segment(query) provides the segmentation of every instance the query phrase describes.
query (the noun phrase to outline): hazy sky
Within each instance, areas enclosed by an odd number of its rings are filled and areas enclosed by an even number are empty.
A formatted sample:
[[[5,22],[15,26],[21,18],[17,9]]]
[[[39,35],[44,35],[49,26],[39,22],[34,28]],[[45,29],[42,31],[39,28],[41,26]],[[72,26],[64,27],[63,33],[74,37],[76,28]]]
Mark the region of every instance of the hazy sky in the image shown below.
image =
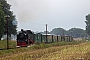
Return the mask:
[[[60,27],[65,29],[67,30],[73,27],[75,27],[85,29],[85,16],[90,13],[90,0],[7,0],[9,4],[11,4],[12,5],[11,10],[13,10],[14,14],[15,14],[18,21],[18,30],[22,29],[20,28],[26,29],[30,29],[34,31],[44,31],[45,29],[45,24],[48,24],[48,30],[50,31],[54,28]]]

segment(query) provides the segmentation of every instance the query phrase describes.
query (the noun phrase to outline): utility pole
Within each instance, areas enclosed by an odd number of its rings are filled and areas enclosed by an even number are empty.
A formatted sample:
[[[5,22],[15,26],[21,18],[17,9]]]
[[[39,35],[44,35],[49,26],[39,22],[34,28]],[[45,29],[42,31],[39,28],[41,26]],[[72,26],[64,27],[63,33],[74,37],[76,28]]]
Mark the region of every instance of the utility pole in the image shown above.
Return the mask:
[[[6,20],[6,27],[7,39],[7,50],[9,48],[8,39],[8,18],[11,16],[7,15],[5,16]]]
[[[47,36],[47,23],[46,26],[46,43],[48,43]]]

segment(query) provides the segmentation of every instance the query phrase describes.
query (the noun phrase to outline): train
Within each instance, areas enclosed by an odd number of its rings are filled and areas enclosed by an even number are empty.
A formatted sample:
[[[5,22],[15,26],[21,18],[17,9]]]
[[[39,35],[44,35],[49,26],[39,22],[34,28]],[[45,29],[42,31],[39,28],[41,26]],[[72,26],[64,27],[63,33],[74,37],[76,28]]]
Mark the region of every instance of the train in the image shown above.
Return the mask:
[[[29,30],[25,30],[21,29],[21,30],[17,35],[17,47],[25,47],[38,43],[48,43],[59,42],[64,41],[69,42],[73,41],[73,37],[71,36],[63,36],[52,34],[48,34],[34,33],[33,31]]]

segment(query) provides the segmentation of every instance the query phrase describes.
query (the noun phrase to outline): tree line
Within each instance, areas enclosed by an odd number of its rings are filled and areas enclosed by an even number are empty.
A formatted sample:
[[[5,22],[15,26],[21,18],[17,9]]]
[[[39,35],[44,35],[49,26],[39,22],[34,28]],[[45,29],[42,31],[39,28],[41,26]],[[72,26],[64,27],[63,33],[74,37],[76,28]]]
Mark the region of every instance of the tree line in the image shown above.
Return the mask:
[[[73,36],[74,38],[78,38],[82,37],[80,38],[87,37],[86,30],[79,28],[72,28],[68,30],[66,30],[62,28],[53,28],[55,29],[51,29],[53,30],[49,32],[48,30],[49,35],[50,34],[53,34],[63,36]],[[44,33],[45,35],[46,31],[40,33]]]
[[[0,40],[1,38],[5,33],[6,35],[6,20],[5,16],[7,15],[11,17],[9,18],[8,19],[8,29],[9,37],[12,33],[13,34],[15,35],[17,32],[16,27],[17,29],[17,25],[13,25],[12,22],[14,19],[15,21],[15,14],[14,16],[13,11],[10,11],[10,9],[11,5],[6,2],[8,1],[4,0],[0,0]]]

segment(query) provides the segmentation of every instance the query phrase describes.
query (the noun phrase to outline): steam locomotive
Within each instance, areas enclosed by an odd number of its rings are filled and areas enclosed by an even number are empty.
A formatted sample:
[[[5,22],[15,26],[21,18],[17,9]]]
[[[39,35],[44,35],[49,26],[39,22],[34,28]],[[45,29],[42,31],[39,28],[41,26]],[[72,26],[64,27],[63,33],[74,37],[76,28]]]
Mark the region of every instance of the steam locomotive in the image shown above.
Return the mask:
[[[17,47],[21,47],[28,46],[35,43],[48,43],[59,42],[63,41],[70,42],[74,39],[73,38],[72,36],[65,36],[55,35],[53,34],[54,35],[50,34],[45,35],[47,34],[42,34],[38,33],[36,34],[30,30],[25,30],[25,32],[22,28],[21,30],[17,35]]]
[[[17,47],[21,47],[31,45],[29,44],[34,44],[33,33],[31,30],[26,30],[25,32],[22,28],[21,30],[17,35]]]

